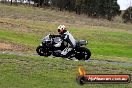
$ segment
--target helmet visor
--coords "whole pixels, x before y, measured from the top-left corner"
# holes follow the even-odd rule
[[[58,32],[61,32],[60,28],[59,30],[58,28]]]

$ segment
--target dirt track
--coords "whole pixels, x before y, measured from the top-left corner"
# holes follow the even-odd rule
[[[0,43],[0,50],[3,50],[8,49],[6,50],[12,49],[11,45],[9,44],[4,43]]]
[[[27,46],[15,44],[13,43],[0,41],[0,51],[10,51],[11,53],[11,51],[15,52],[20,51],[20,52],[24,52],[28,50],[29,52],[30,48],[27,48]]]

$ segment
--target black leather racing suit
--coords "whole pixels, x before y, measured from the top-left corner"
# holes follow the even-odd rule
[[[62,34],[58,35],[53,36],[55,37],[56,36],[57,37],[61,37],[61,40],[63,40],[58,43],[59,45],[60,42],[65,41],[71,46],[66,47],[61,53],[62,56],[68,55],[66,54],[73,49],[76,45],[76,41],[73,36],[68,32],[70,31],[65,30]]]

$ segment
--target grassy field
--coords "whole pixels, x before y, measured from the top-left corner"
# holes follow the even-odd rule
[[[68,29],[74,36],[77,40],[84,39],[89,41],[89,43],[86,47],[90,48],[92,54],[91,58],[101,60],[108,60],[122,62],[127,62],[132,63],[132,25],[130,24],[116,23],[115,21],[111,22],[101,19],[93,19],[82,15],[82,16],[75,15],[74,13],[64,12],[60,12],[55,10],[38,8],[34,7],[20,6],[12,6],[0,4],[0,43],[10,45],[12,49],[0,49],[2,51],[10,51],[23,53],[30,54],[36,54],[35,50],[41,41],[44,36],[48,34],[57,34],[57,26],[61,24],[65,24],[68,28]],[[107,64],[99,64],[91,62],[90,63],[82,62],[67,61],[63,59],[51,58],[47,58],[36,56],[21,56],[4,54],[0,54],[0,88],[52,88],[50,87],[57,88],[61,88],[65,87],[74,88],[79,88],[80,86],[76,83],[75,79],[77,74],[77,69],[78,65],[82,64],[86,68],[87,72],[92,74],[97,73],[101,74],[101,73],[105,74],[109,73],[119,74],[123,73],[132,74],[132,67],[128,67],[124,66]],[[131,88],[132,84],[128,84],[102,84],[96,85],[98,84],[90,85],[92,84],[82,86],[80,87],[85,88],[90,87],[97,88],[99,87],[104,88],[108,87],[109,88]]]
[[[78,71],[77,69],[79,65],[83,65],[85,69],[86,69],[88,74],[125,74],[132,73],[132,68],[128,67],[125,67],[118,65],[117,66],[108,64],[101,65],[101,64],[81,62],[67,61],[62,59],[52,58],[47,58],[36,56],[26,56],[8,55],[4,54],[0,56],[0,77],[1,75],[0,82],[0,88],[46,88],[68,88],[89,88],[87,87],[97,88],[101,87],[102,88],[131,88],[132,84],[90,84],[82,86],[78,85],[76,82],[76,77],[78,73]]]

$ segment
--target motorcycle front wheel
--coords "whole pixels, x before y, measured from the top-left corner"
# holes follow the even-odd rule
[[[51,55],[51,51],[50,53],[49,50],[45,49],[41,46],[38,46],[36,49],[37,54],[41,56],[45,56],[46,57]]]
[[[76,49],[76,53],[75,58],[79,60],[87,60],[91,57],[91,53],[90,50],[84,47],[80,47]]]

